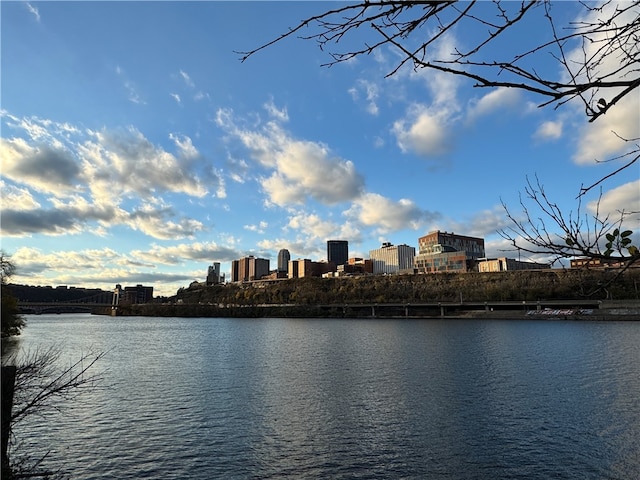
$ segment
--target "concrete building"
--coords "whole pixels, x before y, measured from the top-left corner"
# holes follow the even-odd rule
[[[404,244],[395,246],[388,242],[384,242],[380,248],[369,251],[370,260],[372,261],[372,270],[373,274],[395,274],[405,272],[413,272],[415,252],[415,248]]]
[[[353,272],[357,272],[365,274],[373,274],[373,261],[370,259],[366,259],[357,257],[353,257],[348,260],[348,266]]]
[[[277,272],[288,272],[288,266],[290,259],[290,252],[286,249],[281,249],[278,254],[277,263]]]
[[[116,287],[115,292],[119,297],[119,304],[141,304],[151,302],[153,299],[153,287],[144,286],[140,284],[133,286],[124,287],[124,290],[119,283]]]
[[[308,259],[299,259],[295,260],[291,260],[289,263],[288,278],[320,277],[327,272],[332,272],[336,270],[336,265],[332,262],[315,262]]]
[[[208,267],[208,271],[206,279],[206,285],[214,285],[224,283],[224,274],[221,275],[220,268],[220,262],[215,262],[210,266]]]
[[[478,272],[496,272],[520,270],[543,269],[549,269],[552,267],[548,264],[526,261],[521,261],[504,257],[494,258],[495,259],[485,258],[478,259]]]
[[[373,261],[369,259],[357,258],[350,258],[347,264],[342,265],[338,265],[334,276],[338,277],[348,275],[356,275],[373,274]]]
[[[244,282],[258,280],[264,276],[269,275],[269,271],[270,263],[268,259],[258,258],[251,255],[240,259],[232,261],[231,271],[232,277],[231,282]]]
[[[344,240],[327,240],[327,262],[331,263],[332,262],[337,266],[346,264],[348,261],[348,241]]]
[[[477,269],[477,259],[485,257],[484,238],[472,237],[438,231],[434,231],[418,239],[419,252],[415,259],[415,267],[419,273],[429,273],[450,272],[463,273]]]
[[[290,260],[288,266],[288,278],[299,278],[299,272],[298,268],[299,264],[299,260]]]

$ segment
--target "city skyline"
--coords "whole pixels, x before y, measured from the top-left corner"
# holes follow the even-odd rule
[[[618,162],[596,163],[622,154],[625,147],[619,137],[639,138],[638,91],[595,123],[588,123],[580,106],[570,102],[557,109],[539,108],[540,98],[514,90],[473,88],[472,82],[407,67],[386,79],[398,55],[390,49],[327,69],[328,55],[310,41],[290,37],[241,63],[237,52],[249,50],[278,37],[301,20],[326,10],[326,3],[309,2],[1,2],[2,75],[2,219],[2,248],[19,268],[12,282],[33,285],[69,285],[110,289],[117,283],[154,285],[156,295],[170,295],[195,280],[202,281],[208,266],[218,261],[228,279],[233,259],[251,255],[268,258],[275,266],[279,250],[288,249],[292,258],[326,258],[327,239],[348,239],[350,257],[365,257],[384,242],[416,246],[416,239],[436,229],[484,238],[487,257],[515,256],[496,231],[510,226],[501,202],[518,212],[527,179],[538,178],[551,198],[564,212],[576,211],[578,190],[616,169]],[[630,168],[602,184],[601,215],[640,205],[638,169]],[[468,45],[476,31],[453,31],[433,48],[450,52],[458,45]],[[578,2],[554,2],[554,14],[567,23],[582,13]],[[594,214],[599,190],[582,199],[583,213]],[[543,33],[543,16],[526,25],[533,39]],[[540,69],[561,72],[551,56]],[[548,258],[532,255],[521,259],[546,263]],[[525,46],[528,39],[523,35],[517,46]],[[628,228],[638,231],[637,219]]]

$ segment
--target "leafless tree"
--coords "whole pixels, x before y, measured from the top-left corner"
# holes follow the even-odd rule
[[[290,37],[315,41],[322,50],[328,52],[329,60],[324,66],[330,66],[372,53],[383,48],[392,48],[399,52],[397,64],[386,75],[392,76],[405,66],[442,72],[471,80],[474,87],[489,88],[504,87],[528,92],[540,98],[539,107],[558,108],[570,102],[580,102],[588,122],[594,122],[625,101],[637,101],[637,90],[640,85],[640,0],[629,1],[579,2],[582,14],[577,21],[563,23],[555,16],[551,0],[500,1],[400,0],[377,0],[342,4],[301,21],[286,32],[250,51],[238,52],[243,62],[260,51]],[[629,147],[621,156],[599,161],[623,163],[592,184],[582,186],[577,194],[578,213],[565,215],[547,196],[539,183],[526,186],[526,199],[532,203],[530,207],[523,203],[524,219],[515,216],[504,206],[515,227],[501,232],[518,250],[551,254],[566,259],[577,254],[593,259],[614,257],[628,266],[638,260],[637,248],[632,245],[629,230],[623,230],[622,225],[632,212],[621,212],[618,220],[594,217],[589,230],[580,210],[582,197],[608,179],[638,163],[640,156],[639,138],[624,139]],[[446,54],[438,56],[437,43],[455,30],[483,32],[466,48],[459,47]],[[528,38],[531,43],[519,51],[514,51],[511,44],[513,38]],[[528,23],[541,21],[541,27],[534,37],[522,30]],[[372,30],[368,41],[358,43],[357,33],[366,27]],[[550,57],[560,66],[563,74],[544,68]],[[536,208],[547,216],[548,226],[530,213]],[[560,234],[552,234],[551,224],[560,229]],[[504,58],[496,58],[496,50],[503,52]]]
[[[54,346],[43,350],[39,349],[26,353],[19,360],[16,352],[2,359],[3,369],[8,366],[15,372],[12,400],[8,405],[10,413],[3,428],[9,428],[3,435],[9,435],[9,447],[3,462],[3,477],[14,478],[35,477],[64,478],[61,472],[49,472],[42,469],[46,456],[35,459],[28,453],[9,454],[17,443],[13,433],[14,427],[25,419],[55,411],[62,411],[67,408],[71,408],[78,397],[88,389],[98,388],[102,379],[102,373],[94,371],[95,365],[106,353],[85,353],[71,365],[61,366],[60,360],[61,350]]]
[[[602,12],[597,21],[582,21],[560,26],[554,20],[551,1],[530,0],[519,2],[492,1],[493,8],[486,7],[489,2],[472,1],[460,2],[445,0],[381,0],[348,3],[308,18],[271,41],[249,51],[239,53],[243,62],[259,51],[292,36],[316,41],[320,48],[329,52],[331,60],[323,65],[330,66],[364,55],[368,55],[383,47],[394,47],[401,52],[400,61],[386,76],[392,76],[407,63],[415,69],[427,68],[474,80],[476,87],[506,87],[529,91],[544,98],[541,106],[552,105],[559,106],[573,99],[579,99],[584,105],[586,116],[592,121],[605,114],[640,85],[639,60],[640,21],[639,0],[622,2],[614,8],[581,2],[586,12]],[[536,38],[541,40],[525,51],[514,53],[503,59],[487,58],[485,53],[489,45],[504,41],[518,34],[518,28],[540,8],[548,24],[548,30],[537,32]],[[476,39],[473,46],[464,50],[456,49],[444,58],[434,58],[431,52],[435,43],[455,28],[465,30],[479,25],[487,33]],[[346,42],[348,35],[364,27],[371,27],[375,33],[373,42],[343,50],[331,50]],[[565,70],[566,78],[547,77],[540,73],[540,58],[547,60],[551,54]],[[577,59],[574,53],[577,45],[582,53]],[[313,31],[305,34],[307,27]]]
[[[632,231],[622,229],[627,216],[639,213],[631,211],[620,211],[615,218],[600,215],[599,209],[600,201],[595,202],[596,210],[590,214],[582,211],[582,197],[578,198],[578,207],[576,212],[564,213],[557,204],[551,200],[538,180],[533,184],[528,178],[525,193],[528,203],[521,198],[520,203],[523,211],[514,214],[503,201],[503,207],[511,223],[511,227],[499,231],[500,235],[511,243],[515,250],[536,254],[545,254],[555,262],[563,258],[582,257],[621,267],[622,271],[640,259],[640,252],[637,246],[633,245]]]

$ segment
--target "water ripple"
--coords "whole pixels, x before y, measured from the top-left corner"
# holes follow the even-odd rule
[[[30,317],[21,343],[24,349],[50,343],[64,346],[65,358],[73,359],[90,349],[110,352],[104,360],[106,387],[89,392],[69,411],[27,421],[16,429],[16,438],[24,440],[23,450],[34,454],[50,451],[50,466],[62,468],[76,479],[194,478],[283,479],[289,478],[524,479],[639,479],[640,473],[640,323],[517,321],[468,321],[176,319],[43,315]]]

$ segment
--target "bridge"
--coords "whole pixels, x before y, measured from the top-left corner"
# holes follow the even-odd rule
[[[95,308],[109,306],[111,303],[77,302],[70,301],[68,302],[17,302],[21,313],[26,314],[57,313],[75,313],[90,312]]]
[[[97,295],[72,300],[52,301],[18,301],[17,305],[21,313],[26,314],[57,313],[73,313],[90,312],[96,308],[102,308],[113,305],[114,299],[112,294],[102,293]]]

